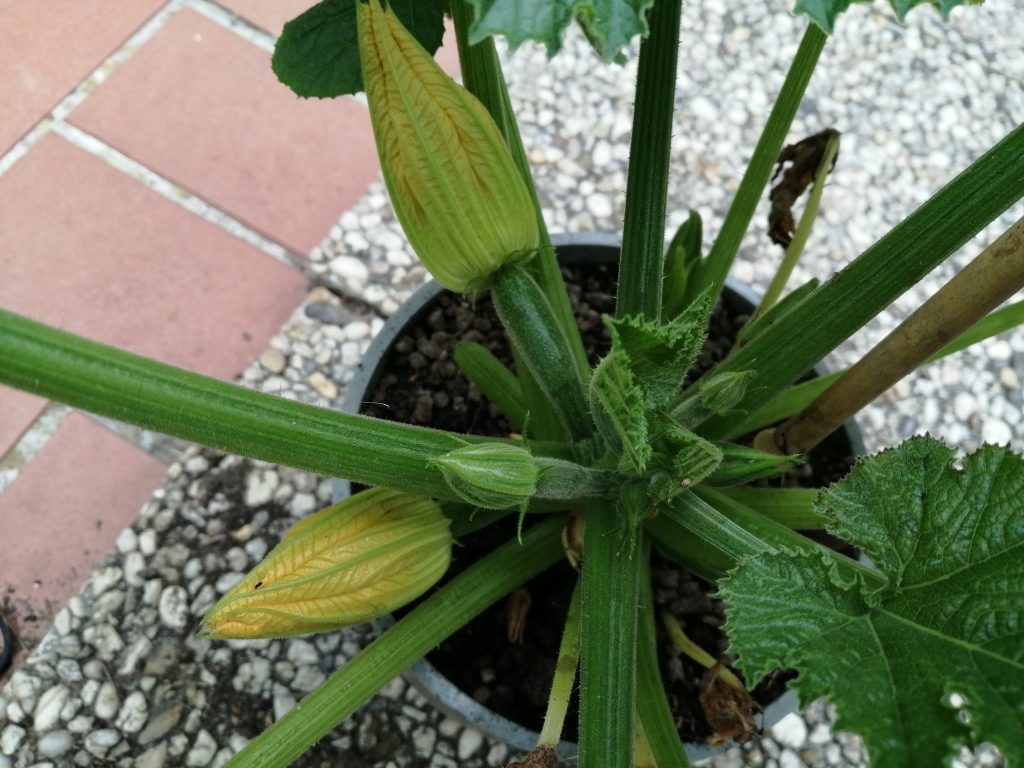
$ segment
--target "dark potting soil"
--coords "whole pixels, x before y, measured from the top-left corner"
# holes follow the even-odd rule
[[[410,333],[398,339],[363,412],[371,416],[477,435],[507,436],[511,430],[506,418],[462,375],[452,356],[455,343],[460,340],[480,342],[507,365],[512,365],[506,337],[487,295],[472,299],[443,292],[436,305]],[[564,561],[524,585],[532,598],[522,644],[508,640],[507,600],[499,601],[428,655],[428,660],[453,682],[483,704],[511,720],[538,731],[541,727],[565,617],[576,578],[576,572]],[[728,663],[723,604],[711,598],[715,586],[656,553],[652,565],[654,596],[658,611],[671,610],[694,642]],[[594,363],[609,350],[610,336],[600,317],[614,312],[615,267],[606,265],[562,268],[588,355]],[[659,663],[680,734],[688,742],[702,742],[711,733],[697,699],[704,669],[677,651],[658,623]],[[835,481],[847,472],[853,460],[846,436],[837,432],[811,453],[808,462],[784,477],[763,482],[791,487],[819,487]],[[720,303],[711,317],[708,340],[687,377],[692,382],[727,355],[746,315],[731,316]],[[453,552],[452,566],[441,583],[447,582],[489,551],[516,535],[515,515],[463,538]],[[780,696],[791,673],[778,672],[759,682],[751,693],[762,707]],[[574,693],[562,738],[576,738],[576,697]]]

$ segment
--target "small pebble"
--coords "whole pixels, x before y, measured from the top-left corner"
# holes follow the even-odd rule
[[[86,750],[97,757],[104,757],[110,749],[120,742],[121,736],[118,731],[112,728],[107,728],[91,732],[86,736],[84,744]]]
[[[61,712],[70,697],[70,690],[66,685],[60,684],[47,689],[40,697],[34,711],[33,728],[38,734],[51,728],[59,721]]]
[[[188,594],[182,586],[173,585],[164,588],[161,594],[159,604],[159,614],[161,622],[168,628],[178,631],[182,630],[188,625]]]
[[[287,366],[287,358],[278,350],[273,348],[269,348],[260,355],[259,360],[260,364],[272,373],[278,374],[284,371]]]
[[[250,507],[257,507],[270,502],[280,482],[279,476],[273,469],[261,469],[250,472],[246,479],[245,504]]]
[[[321,395],[329,400],[337,399],[339,392],[337,385],[320,372],[315,372],[308,377],[309,384]]]
[[[62,756],[71,748],[73,741],[72,734],[67,730],[55,730],[43,735],[39,740],[37,744],[37,749],[40,754],[49,758],[57,758]]]
[[[93,708],[97,717],[104,720],[108,720],[112,718],[117,714],[120,702],[116,687],[110,682],[104,682],[100,686],[96,696]]]
[[[803,719],[797,714],[793,713],[781,719],[772,729],[772,736],[783,745],[792,749],[797,750],[803,747],[807,739],[807,726]]]

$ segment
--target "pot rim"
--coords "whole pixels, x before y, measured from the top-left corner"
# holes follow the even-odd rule
[[[539,734],[489,709],[447,679],[424,656],[402,674],[432,705],[446,714],[504,742],[514,749],[528,752],[535,748]],[[415,291],[385,323],[368,348],[345,392],[341,407],[344,412],[358,413],[375,379],[381,362],[407,326],[418,321],[430,305],[445,289],[434,280],[430,280]],[[595,232],[554,235],[551,242],[562,256],[581,258],[597,249],[621,249],[621,239],[616,234]],[[795,692],[787,688],[781,696],[766,707],[762,715],[762,725],[766,731],[787,715],[796,711],[799,703]],[[732,741],[718,746],[686,742],[684,746],[689,761],[702,761],[737,745]],[[732,291],[739,303],[755,307],[761,298],[752,288],[730,277],[726,281],[726,289]],[[855,423],[850,420],[844,427],[854,453],[861,456],[864,452],[863,438]],[[351,483],[344,479],[334,479],[334,501],[339,501],[351,495]],[[561,741],[556,752],[561,760],[576,757],[578,749],[575,742]],[[390,614],[374,621],[380,631],[386,630],[396,622]],[[822,363],[813,368],[820,376],[828,372]]]

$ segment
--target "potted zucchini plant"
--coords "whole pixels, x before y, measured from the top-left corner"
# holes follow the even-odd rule
[[[750,482],[783,475],[862,407],[919,365],[1018,324],[1024,312],[1020,303],[997,309],[1024,284],[1024,220],[1013,225],[853,367],[814,379],[801,380],[822,358],[1024,195],[1024,126],[1015,129],[839,273],[785,292],[787,278],[806,241],[840,137],[832,130],[786,146],[787,132],[814,66],[847,0],[799,1],[807,29],[731,207],[708,250],[695,215],[675,233],[664,232],[681,0],[449,0],[326,0],[287,26],[274,59],[278,74],[304,96],[366,91],[385,180],[408,239],[436,280],[454,292],[489,295],[510,344],[512,367],[476,347],[459,354],[461,367],[519,428],[503,438],[464,435],[320,409],[246,390],[79,338],[0,310],[0,382],[208,446],[354,481],[373,488],[298,522],[278,547],[207,614],[202,631],[212,638],[279,637],[325,630],[379,616],[423,596],[449,570],[453,541],[500,521],[515,521],[506,539],[421,600],[372,644],[233,758],[231,766],[286,766],[398,674],[480,613],[539,573],[569,560],[574,572],[544,725],[536,748],[520,765],[554,766],[569,694],[579,679],[578,761],[585,768],[689,765],[659,673],[655,637],[660,631],[706,669],[697,696],[715,742],[747,739],[759,726],[750,687],[776,669],[795,670],[791,686],[804,702],[826,695],[838,710],[838,727],[861,733],[874,765],[932,767],[948,760],[955,746],[994,742],[1012,767],[1024,765],[1024,460],[1004,446],[985,446],[967,457],[926,435],[857,462],[847,476],[818,493]],[[588,362],[531,180],[491,35],[543,40],[556,49],[561,31],[574,18],[605,59],[640,34],[635,113],[614,310],[604,318],[611,345],[596,365]],[[697,377],[689,376],[745,230],[777,164],[787,170],[773,193],[772,235],[787,246],[777,279],[725,356]],[[651,583],[653,553],[718,581],[732,657],[701,647],[671,615],[655,615]],[[454,21],[464,85],[455,84],[433,61],[447,7]],[[864,553],[866,563],[800,534],[794,528],[821,528]],[[810,189],[798,222],[792,203]],[[922,2],[892,2],[901,15]],[[945,12],[959,1],[931,2]]]

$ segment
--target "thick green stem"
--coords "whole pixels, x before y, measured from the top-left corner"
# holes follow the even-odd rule
[[[668,177],[671,167],[670,156],[681,9],[681,0],[658,0],[650,14],[650,36],[641,43],[639,58],[633,127],[626,193],[626,203],[616,311],[618,316],[639,315],[651,320],[660,320],[664,269],[664,234]]]
[[[456,345],[454,352],[455,362],[466,376],[506,417],[513,428],[521,430],[526,419],[527,409],[521,384],[514,374],[484,346],[475,342],[461,342]]]
[[[745,396],[729,414],[707,421],[699,431],[704,437],[720,438],[745,419],[743,411],[752,412],[760,408],[942,261],[1024,195],[1024,126],[1017,128],[864,253],[799,304],[716,367],[715,373],[754,370]]]
[[[827,519],[815,511],[814,504],[819,492],[815,489],[805,488],[771,488],[732,487],[715,489],[722,495],[746,506],[767,518],[795,530],[820,530],[826,527]]]
[[[774,167],[792,122],[828,36],[817,25],[809,23],[770,115],[720,231],[688,295],[691,300],[709,288],[713,296],[717,296],[722,287]]]
[[[797,413],[808,405],[846,372],[841,370],[792,386],[782,392],[742,422],[731,429],[726,439],[732,439],[774,424]],[[930,357],[927,362],[934,362],[1024,323],[1024,300],[1008,305],[984,317]]]
[[[319,408],[260,393],[102,345],[0,310],[0,382],[108,417],[229,452],[368,484],[456,501],[439,471],[429,466],[429,461],[467,444],[463,436]]]
[[[526,531],[521,545],[513,541],[502,546],[441,588],[307,696],[290,712],[259,735],[228,763],[229,768],[281,768],[288,765],[366,702],[377,690],[498,599],[520,584],[551,566],[563,556],[559,535],[564,519],[556,515]]]
[[[587,357],[545,223],[541,214],[540,204],[495,47],[491,36],[475,44],[469,44],[469,29],[472,23],[473,9],[466,0],[451,0],[450,9],[454,23],[464,86],[482,102],[494,118],[508,144],[514,160],[528,186],[536,208],[541,237],[541,248],[536,258],[530,262],[529,269],[546,296],[566,334],[576,363],[583,376],[590,369]]]
[[[767,518],[718,490],[701,486],[690,496],[708,508],[702,521],[696,522],[692,520],[695,505],[691,503],[679,521],[683,527],[702,526],[716,519],[719,529],[733,525],[760,541],[760,551],[770,548],[778,550],[794,550],[814,555],[825,560],[846,580],[860,579],[876,587],[885,586],[887,579],[881,573],[834,551],[773,520]],[[754,553],[737,554],[742,550],[733,547],[729,539],[721,538],[722,549],[737,560]]]
[[[621,525],[612,503],[606,500],[594,500],[587,508],[582,571],[582,656],[580,679],[580,718],[579,765],[591,768],[630,768],[633,764],[635,709],[637,634],[637,605],[640,575],[642,568],[642,541],[632,553],[623,539]]]
[[[835,133],[828,141],[815,177],[814,182],[799,223],[790,244],[787,248],[779,268],[773,278],[760,303],[750,319],[751,323],[773,307],[780,297],[805,247],[818,213],[826,179],[831,170],[839,148],[839,134]]]
[[[774,443],[783,454],[802,453],[811,449],[849,418],[906,375],[924,363],[946,344],[1024,286],[1024,218],[1013,225],[851,368],[803,411],[774,431]]]
[[[657,516],[647,522],[646,527],[653,537],[656,544],[684,565],[689,564],[682,557],[689,551],[695,551],[712,566],[720,567],[723,573],[734,567],[740,559],[758,554],[770,548],[769,544],[755,532],[726,517],[709,503],[691,491],[676,497],[667,509],[662,509]]]
[[[572,355],[567,338],[545,296],[530,275],[522,267],[508,266],[496,272],[492,292],[492,301],[505,327],[512,345],[554,408],[569,435],[576,439],[584,439],[592,435],[593,427],[582,378],[578,369],[572,362]]]
[[[557,747],[561,737],[572,691],[574,686],[580,654],[580,585],[578,580],[571,599],[565,623],[542,729],[536,747]]]
[[[679,768],[689,768],[689,762],[675,725],[675,719],[670,709],[659,667],[654,608],[649,562],[650,546],[643,548],[644,566],[641,576],[638,627],[638,661],[637,714],[657,766],[675,766]]]

